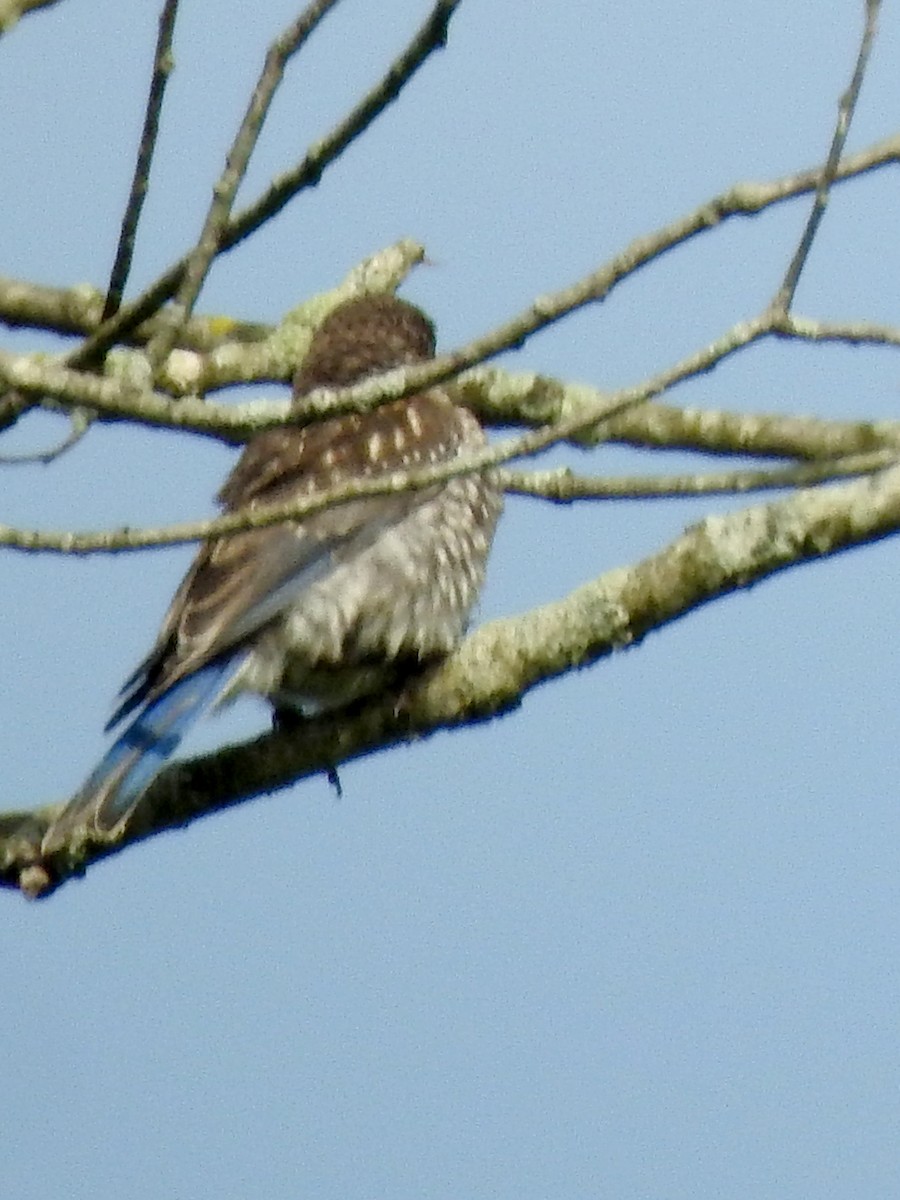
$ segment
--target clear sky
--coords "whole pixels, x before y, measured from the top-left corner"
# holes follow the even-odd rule
[[[900,1195],[900,810],[897,801],[896,541],[787,574],[699,611],[595,668],[536,690],[505,719],[357,763],[343,770],[343,801],[318,779],[128,851],[39,906],[5,894],[0,934],[4,1047],[0,1140],[4,1194],[67,1197],[371,1200],[502,1198],[885,1200]],[[448,43],[363,141],[269,227],[214,268],[200,308],[268,322],[401,235],[422,240],[434,265],[417,270],[402,293],[432,313],[444,348],[460,344],[738,180],[776,177],[822,158],[855,52],[863,4],[665,2],[465,0]],[[65,0],[0,40],[0,272],[56,285],[106,280],[130,175],[156,26],[156,5],[136,0]],[[71,793],[103,749],[102,727],[119,685],[148,647],[190,551],[71,561],[4,553],[0,609],[0,710],[3,807],[40,803]],[[503,362],[605,387],[636,382],[757,311],[778,281],[807,215],[805,202],[723,229],[674,254]],[[173,77],[132,286],[140,287],[190,245],[267,43],[298,10],[290,1],[183,0]],[[232,455],[221,446],[105,427],[52,467],[1,470],[0,520],[49,528],[154,523],[203,515]],[[509,502],[478,619],[516,613],[664,544],[693,520],[741,501],[549,506]],[[297,159],[377,76],[427,10],[426,0],[345,0],[290,71],[242,197]],[[885,352],[764,345],[670,397],[675,403],[859,418],[896,416],[900,371]],[[898,322],[897,173],[882,172],[836,193],[797,298],[800,313]],[[900,107],[900,17],[888,5],[850,148],[894,132]],[[207,748],[265,727],[266,709],[249,701],[198,731],[189,749]],[[593,472],[679,468],[697,460],[608,449],[573,461]],[[62,432],[50,418],[24,421],[0,449],[36,449]],[[53,345],[4,331],[4,346]]]

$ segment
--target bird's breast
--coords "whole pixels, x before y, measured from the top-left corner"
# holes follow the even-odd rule
[[[396,671],[396,665],[428,661],[447,654],[459,642],[482,585],[488,552],[502,503],[499,493],[483,476],[465,476],[447,482],[440,491],[383,531],[358,554],[335,561],[322,577],[305,589],[294,604],[260,639],[240,686],[286,700],[308,712],[338,707],[381,689]]]

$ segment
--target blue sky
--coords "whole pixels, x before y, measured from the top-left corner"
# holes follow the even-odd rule
[[[8,1192],[149,1197],[496,1198],[889,1198],[900,1191],[900,814],[896,800],[896,544],[891,540],[786,575],[701,610],[593,669],[538,689],[505,719],[362,761],[343,770],[343,801],[318,779],[128,851],[39,906],[5,896],[0,955],[7,968],[0,1009],[7,1031],[0,1139]],[[214,268],[199,308],[268,322],[401,235],[423,241],[434,264],[415,271],[403,293],[434,316],[443,348],[458,345],[740,179],[773,178],[823,156],[861,27],[861,5],[779,4],[465,2],[447,45],[360,143],[279,218]],[[104,283],[127,190],[156,24],[154,6],[131,0],[64,1],[0,40],[0,271],[50,284]],[[65,797],[96,760],[115,691],[149,645],[190,551],[74,561],[3,554],[0,651],[4,808]],[[778,282],[807,215],[803,203],[727,227],[675,253],[502,361],[607,388],[638,381],[757,311]],[[286,0],[260,6],[196,0],[179,15],[174,73],[132,284],[138,289],[190,245],[267,43],[297,10]],[[222,447],[124,428],[102,428],[51,468],[2,469],[0,520],[46,528],[161,522],[203,515],[232,455]],[[661,546],[706,512],[738,507],[740,500],[549,507],[523,500],[508,503],[478,619],[516,613]],[[246,201],[331,125],[375,78],[427,11],[425,0],[345,0],[290,71],[241,197]],[[855,418],[894,417],[900,376],[886,353],[770,344],[749,351],[671,397],[680,404]],[[798,312],[897,322],[896,179],[886,171],[837,191],[799,290]],[[900,20],[888,7],[849,144],[856,149],[896,130]],[[612,449],[565,459],[593,471],[681,469],[697,460]],[[208,748],[263,728],[267,711],[249,700],[197,732],[190,749]],[[3,450],[38,448],[62,432],[51,418],[31,418],[4,440]],[[52,348],[51,340],[3,331],[3,346]]]

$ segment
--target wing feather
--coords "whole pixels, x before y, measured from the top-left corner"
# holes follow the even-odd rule
[[[110,728],[140,704],[151,702],[175,682],[246,640],[292,607],[304,590],[374,542],[385,531],[435,495],[437,487],[344,502],[293,523],[244,532],[205,543],[171,602],[154,648],[125,685],[122,702],[110,722]],[[408,400],[388,404],[371,413],[332,419],[300,429],[287,428],[265,432],[249,443],[218,496],[225,512],[287,502],[331,488],[348,479],[371,476],[455,456],[471,437],[474,418],[437,389]]]

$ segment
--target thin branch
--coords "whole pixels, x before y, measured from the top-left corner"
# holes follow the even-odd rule
[[[239,436],[241,411],[253,423],[250,405],[236,406],[237,421],[231,422],[226,418],[224,427],[218,420],[209,420],[210,414],[225,415],[217,410],[227,406],[210,406],[198,399],[185,399],[180,405],[161,393],[150,391],[133,382],[96,376],[88,372],[74,371],[53,361],[47,362],[33,357],[0,351],[0,382],[27,397],[55,396],[62,402],[58,407],[67,409],[77,405],[89,408],[110,418],[137,420],[147,425],[175,429],[182,428],[227,439],[229,432]],[[287,403],[260,405],[264,424],[268,415],[272,426],[282,422],[287,414]],[[184,413],[183,423],[178,417],[181,405]]]
[[[671,225],[636,242],[594,276],[559,296],[572,295],[572,301],[545,320],[532,320],[531,333],[591,299],[578,293],[607,286],[607,294],[616,284],[679,243],[732,217],[756,215],[769,207],[814,189],[821,174],[813,169],[765,184],[747,183],[737,185]],[[86,296],[83,289],[54,293],[10,280],[0,282],[0,317],[13,325],[28,324],[69,332],[92,325],[96,292]],[[782,336],[892,344],[899,340],[896,329],[864,323],[843,326],[819,324],[773,313],[770,329]],[[839,181],[900,161],[900,134],[844,160],[839,169]],[[213,317],[192,322],[185,332],[184,343],[201,349],[210,342],[219,343],[232,327],[227,319]],[[211,387],[249,378],[238,357],[233,371],[219,365],[210,375]],[[513,323],[494,345],[494,353],[525,340],[529,331],[527,325]],[[225,411],[213,419],[201,418],[195,432],[208,434],[217,423],[223,434],[233,425]],[[233,325],[235,342],[255,341],[265,327]],[[158,326],[153,321],[129,334],[135,342],[146,342]],[[144,419],[144,412],[130,411],[121,403],[112,414],[117,418]],[[205,378],[204,364],[198,362],[187,386],[195,389]],[[171,427],[192,428],[173,407]],[[73,393],[64,390],[60,396],[79,402]],[[154,423],[167,424],[166,417],[156,414]]]
[[[408,237],[379,250],[353,267],[335,288],[310,298],[285,314],[277,326],[238,322],[229,317],[211,316],[189,320],[179,340],[181,345],[169,355],[157,385],[170,396],[195,397],[236,383],[287,382],[305,354],[313,330],[334,305],[351,297],[395,291],[424,257],[424,247]],[[61,319],[95,329],[103,297],[93,288],[46,289],[0,277],[0,319],[11,319],[11,324],[51,323]],[[145,355],[119,347],[108,355],[103,366],[108,377],[127,382],[128,395],[134,395],[134,383],[146,384],[149,371]],[[157,328],[162,318],[155,318],[135,332],[135,340]],[[105,414],[106,419],[141,419],[136,413],[125,415]],[[73,401],[80,392],[79,376],[72,375]],[[44,407],[53,410],[65,406],[43,397]],[[223,434],[223,441],[240,440],[231,434]],[[48,361],[44,355],[34,357],[37,363]]]
[[[259,506],[215,518],[174,524],[161,529],[117,529],[98,532],[47,532],[0,525],[0,545],[23,551],[76,555],[110,553],[181,544],[299,520],[330,506],[362,498],[422,489],[461,475],[491,470],[515,458],[531,456],[563,441],[572,441],[586,428],[594,439],[602,440],[610,424],[644,401],[642,389],[628,389],[608,397],[596,392],[594,402],[577,405],[555,423],[497,443],[477,453],[425,468],[352,480],[339,486],[286,504]],[[585,480],[579,494],[576,478],[553,472],[538,474],[540,493],[533,486],[526,493],[559,500],[605,496],[638,497],[744,491],[791,486],[871,472],[888,466],[897,458],[897,446],[882,445],[861,455],[833,456],[832,461],[755,471],[720,473],[710,476],[649,477],[617,484],[608,480]],[[521,476],[519,486],[510,486],[509,490],[526,492]],[[748,451],[738,443],[732,450]]]
[[[292,169],[278,177],[255,202],[237,214],[228,231],[226,250],[254,232],[262,224],[276,215],[298,192],[318,183],[322,173],[397,97],[430,55],[446,45],[449,22],[462,0],[438,0],[431,12],[406,48],[392,63],[384,75],[339,124],[309,151],[304,159]]]
[[[733,217],[753,217],[770,207],[815,190],[821,178],[821,168],[811,168],[769,183],[741,183],[704,204],[698,212],[705,215],[698,229],[693,229],[691,217],[671,228],[676,241],[661,248],[667,249],[697,232],[710,229]],[[269,202],[268,194],[236,216],[225,231],[223,249],[230,249],[267,219],[277,214],[297,191],[317,183],[324,169],[353,137],[343,140],[342,129],[356,137],[366,126],[356,129],[352,112],[346,122],[312,151],[293,174],[296,178],[296,191],[287,192],[289,176],[274,185],[275,194]],[[145,293],[97,331],[81,349],[87,355],[95,345],[105,349],[128,336],[141,323],[152,316],[177,288],[186,262],[182,259],[156,280]],[[900,161],[900,135],[895,135],[843,160],[840,165],[834,182],[842,182]],[[410,65],[415,70],[425,60],[414,56],[421,33],[429,30],[427,23],[410,47],[410,52],[397,60],[397,64]],[[370,104],[367,96],[358,111],[365,109],[370,123],[381,110]],[[451,9],[457,6],[437,4],[434,15],[446,7]],[[78,366],[74,355],[69,364]],[[383,83],[392,76],[390,70]]]
[[[194,395],[175,404],[166,396],[146,388],[148,369],[145,357],[122,351],[107,356],[106,371],[116,376],[100,380],[92,373],[73,371],[42,355],[16,355],[0,352],[0,382],[40,398],[43,407],[54,412],[77,406],[89,408],[109,419],[135,420],[144,424],[172,429],[183,429],[232,442],[244,440],[256,432],[292,420],[303,422],[302,414],[292,413],[287,401],[272,401],[234,406],[205,404]],[[205,364],[233,377],[236,371],[242,381],[252,381],[271,371],[280,380],[291,373],[304,356],[315,328],[339,302],[354,296],[395,291],[424,255],[423,247],[409,239],[403,239],[360,262],[332,291],[315,296],[287,314],[262,347],[227,344]],[[167,366],[171,387],[188,388],[191,380],[198,386],[196,354],[186,351],[171,354]],[[51,396],[62,398],[53,403]]]
[[[14,426],[22,415],[30,409],[34,404],[33,400],[17,391],[12,390],[0,394],[0,432]]]
[[[816,188],[814,201],[810,215],[796,251],[789,265],[783,281],[772,303],[774,310],[786,313],[792,304],[800,278],[828,203],[832,185],[836,178],[841,158],[866,71],[877,28],[880,0],[865,0],[865,14],[864,27],[850,84],[840,99],[836,124],[828,156]]]
[[[485,361],[504,351],[519,347],[530,337],[590,303],[602,302],[620,282],[698,235],[717,226],[729,216],[759,212],[759,189],[752,186],[734,189],[659,230],[636,239],[604,265],[568,288],[536,298],[525,311],[458,351],[445,354],[416,369],[392,372],[342,393],[339,398],[324,389],[305,398],[304,411],[320,417],[367,407],[374,389],[386,399],[397,399],[425,387],[447,380],[466,368]],[[772,309],[752,320],[736,324],[728,333],[703,350],[658,375],[638,389],[642,399],[650,399],[683,380],[712,369],[731,354],[769,334],[807,336],[785,313]],[[895,152],[900,148],[900,140],[895,140]]]
[[[609,266],[568,291],[552,298],[545,317],[543,302],[536,302],[526,320],[512,322],[501,330],[499,337],[482,344],[482,353],[448,362],[443,358],[434,379],[448,377],[468,362],[475,362],[512,345],[520,344],[529,334],[561,318],[565,313],[593,300],[602,299],[621,280],[675,246],[735,215],[754,215],[773,204],[818,187],[824,174],[820,169],[799,173],[771,184],[739,184],[700,209],[651,236],[635,242]],[[132,417],[178,428],[194,428],[197,432],[227,434],[230,423],[226,417],[212,423],[205,414],[193,424],[184,418],[188,414],[170,409],[167,414],[141,396],[140,412],[123,403],[121,397],[106,410],[116,417]],[[835,180],[846,179],[900,159],[900,137],[893,137],[839,163]],[[109,345],[155,308],[139,312],[141,299],[105,324],[68,361],[77,362],[80,354],[89,360],[91,349]],[[20,395],[8,398],[0,415],[0,428],[12,423],[31,404]],[[438,4],[429,21],[439,28],[441,15],[446,23],[455,5]],[[85,390],[70,377],[73,386],[57,394],[81,404],[76,394]],[[409,51],[427,52],[427,38],[417,37]],[[177,265],[175,284],[179,281],[183,263]],[[421,32],[435,34],[428,21]],[[772,329],[781,332],[780,322],[773,318]],[[262,427],[251,420],[250,429]],[[25,374],[34,374],[30,368],[25,368]]]
[[[587,428],[570,436],[574,445],[594,445],[602,440],[639,447],[697,451],[709,454],[739,454],[819,460],[895,448],[900,444],[900,423],[893,421],[828,421],[817,418],[776,413],[738,413],[646,403],[610,419],[605,431]],[[287,401],[269,401],[233,406],[211,405],[190,398],[177,405],[158,393],[124,394],[121,382],[97,378],[0,352],[0,378],[28,387],[36,394],[56,390],[74,403],[101,408],[109,419],[118,414],[164,428],[182,428],[237,443],[256,432],[285,423],[291,412]],[[507,425],[515,421],[534,426],[555,426],[575,414],[595,413],[611,398],[595,388],[566,384],[531,373],[517,374],[485,367],[468,371],[453,383],[460,400],[488,422]]]
[[[0,454],[0,465],[7,466],[30,465],[49,465],[61,457],[81,441],[90,428],[92,422],[85,409],[75,408],[69,412],[69,432],[57,444],[44,451],[15,454]]]
[[[213,189],[213,198],[198,241],[186,259],[184,273],[174,300],[159,331],[148,346],[148,355],[155,374],[175,343],[182,327],[191,314],[213,260],[222,242],[223,231],[228,223],[237,190],[244,177],[276,91],[282,80],[287,63],[302,47],[327,14],[335,7],[339,0],[312,0],[303,13],[280,34],[268,49],[261,74],[252,93],[246,112],[227,156],[224,169]]]
[[[172,41],[179,0],[165,0],[159,19],[153,69],[138,152],[131,187],[122,222],[116,254],[100,320],[104,323],[120,309],[132,262],[137,228],[146,195],[152,161],[158,134],[159,119],[167,83],[174,65],[172,54]]]
[[[35,328],[62,335],[85,336],[99,327],[103,296],[94,288],[84,284],[69,288],[55,288],[0,275],[0,323],[12,328]],[[256,349],[276,332],[277,327],[264,323],[239,321],[231,317],[210,314],[192,317],[178,339],[180,347],[196,352],[198,361],[190,392],[176,392],[172,394],[197,394],[196,380],[203,381],[202,393],[248,380],[243,364],[234,366],[230,373],[226,362],[207,363],[206,356],[227,347],[230,357],[237,347],[253,345]],[[776,320],[773,329],[781,336],[811,341],[830,341],[853,345],[883,345],[900,346],[900,328],[869,321],[844,322],[822,321],[790,313]],[[127,343],[136,347],[144,346],[159,329],[163,318],[155,317],[131,332]],[[167,379],[164,390],[173,390],[175,382]],[[270,375],[253,377],[255,382],[274,378]],[[398,243],[395,250],[408,243]],[[381,251],[371,261],[388,251]]]
[[[417,470],[401,471],[374,477],[360,477],[336,487],[284,504],[259,506],[211,519],[182,523],[158,530],[119,529],[94,533],[49,533],[0,525],[0,545],[31,552],[52,552],[72,555],[115,552],[181,544],[301,519],[328,507],[357,499],[421,489],[466,474],[487,470],[512,458],[534,454],[567,437],[579,427],[612,418],[637,401],[629,400],[605,402],[589,415],[583,412],[554,427],[540,429],[500,442],[477,453]]]
[[[159,116],[165,89],[172,66],[171,45],[178,0],[166,0],[160,18],[151,84],[148,96],[143,129],[130,192],[120,231],[118,244],[100,320],[108,320],[119,309],[132,262],[136,232],[147,189],[153,153],[157,137]],[[51,449],[33,454],[0,456],[1,465],[50,464],[80,442],[89,429],[92,417],[85,409],[77,408],[70,413],[70,432],[60,443]],[[83,361],[83,369],[97,369],[100,359]]]
[[[258,200],[234,216],[223,230],[218,252],[223,253],[233,248],[278,213],[301,191],[318,183],[324,170],[386,109],[432,53],[445,44],[449,22],[461,0],[438,0],[428,18],[407,47],[391,65],[383,78],[330,134],[316,145],[296,168],[277,179]],[[158,278],[143,294],[98,329],[69,359],[69,365],[75,366],[105,352],[143,322],[154,315],[164,303],[174,295],[182,280],[187,266],[187,258],[183,257]]]
[[[276,732],[192,760],[172,764],[154,781],[133,821],[117,843],[100,845],[74,840],[49,862],[40,861],[40,840],[60,805],[0,816],[0,881],[31,896],[45,895],[95,861],[136,841],[290,784],[329,767],[429,735],[435,731],[475,723],[513,710],[536,684],[598,661],[696,608],[788,568],[894,533],[900,528],[900,467],[866,479],[825,489],[804,490],[782,500],[707,519],[689,528],[670,545],[631,567],[612,570],[556,601],[516,618],[494,622],[476,631],[436,670],[410,685],[403,694],[383,697],[357,713],[342,713],[306,723],[301,731]]]
[[[498,470],[497,479],[507,493],[567,504],[581,500],[629,500],[668,499],[681,497],[744,494],[758,491],[800,487],[873,473],[895,465],[898,460],[898,449],[885,449],[830,461],[796,464],[765,469],[670,475],[645,475],[622,477],[584,477],[566,468],[538,471]]]
[[[891,327],[837,326],[772,313],[737,325],[723,337],[642,384],[611,397],[583,385],[566,385],[535,375],[518,375],[482,368],[465,372],[453,384],[461,399],[486,420],[507,425],[514,421],[570,429],[565,438],[586,445],[609,438],[637,444],[695,449],[720,453],[742,452],[797,457],[833,458],[894,444],[897,432],[893,422],[839,424],[806,418],[677,410],[661,405],[646,406],[640,414],[614,420],[608,433],[590,427],[606,414],[611,398],[626,405],[639,404],[712,367],[744,346],[768,334],[817,340],[840,339],[888,344],[898,337]],[[496,334],[423,366],[403,368],[342,391],[321,390],[306,398],[302,413],[292,409],[286,401],[253,402],[241,405],[213,405],[191,397],[174,404],[167,396],[143,389],[132,381],[100,379],[28,356],[0,352],[0,381],[28,395],[57,395],[68,405],[89,406],[108,419],[127,419],[162,428],[181,429],[233,442],[286,422],[301,424],[346,411],[361,412],[449,377],[458,365],[503,344]],[[513,321],[499,332],[518,328]]]
[[[856,346],[900,346],[900,327],[865,321],[845,322],[827,321],[786,313],[779,315],[776,311],[773,322],[773,332],[780,337],[799,341],[824,342]]]

